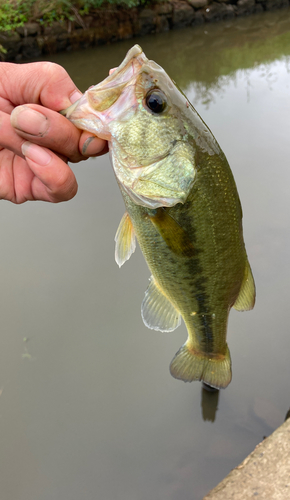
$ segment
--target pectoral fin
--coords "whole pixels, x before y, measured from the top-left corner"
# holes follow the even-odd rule
[[[115,238],[116,245],[115,246],[115,259],[120,268],[130,257],[135,250],[136,246],[136,239],[134,229],[130,217],[126,211],[122,218],[116,233]]]
[[[162,292],[156,283],[153,277],[151,277],[149,286],[145,293],[141,308],[141,313],[144,323],[148,328],[158,330],[164,332],[169,332],[174,330],[181,324],[181,317],[179,313],[167,298]]]
[[[194,248],[192,243],[187,233],[181,225],[163,208],[156,209],[156,215],[149,216],[151,221],[162,237],[172,252],[178,255],[189,257],[194,256]]]
[[[244,277],[238,297],[235,302],[233,306],[236,310],[241,311],[251,310],[254,306],[255,302],[255,285],[254,280],[250,266],[247,260]]]

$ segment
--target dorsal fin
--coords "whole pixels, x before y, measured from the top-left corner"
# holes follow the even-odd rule
[[[134,229],[130,217],[126,211],[121,220],[115,236],[115,243],[116,241],[115,250],[115,259],[120,268],[130,257],[135,250],[136,246],[136,239]]]
[[[158,330],[164,332],[169,332],[174,330],[181,324],[181,315],[162,292],[153,277],[151,277],[149,286],[145,293],[145,295],[141,307],[141,313],[144,323],[148,328]]]
[[[254,280],[250,266],[247,259],[244,277],[239,294],[233,306],[236,310],[241,311],[251,310],[254,306],[255,302],[255,285]]]

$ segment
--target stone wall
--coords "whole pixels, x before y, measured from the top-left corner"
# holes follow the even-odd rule
[[[289,6],[289,0],[225,0],[221,1],[201,0],[190,0],[184,1],[171,0],[165,3],[159,2],[149,7],[128,9],[112,6],[94,11],[88,16],[79,19],[74,22],[55,23],[49,27],[44,27],[37,23],[27,23],[24,27],[18,28],[14,31],[0,32],[0,44],[6,51],[5,55],[0,49],[0,59],[7,61],[23,61],[39,57],[43,54],[48,54],[66,50],[72,50],[131,38],[138,35],[144,35],[152,33],[159,33],[173,29],[213,22]]]

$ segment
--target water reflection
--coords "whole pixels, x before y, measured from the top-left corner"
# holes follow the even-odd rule
[[[71,202],[54,206],[33,203],[17,206],[1,202],[1,338],[0,388],[1,422],[0,480],[2,499],[73,500],[112,499],[199,500],[285,419],[285,394],[289,394],[289,360],[290,202],[289,136],[290,125],[289,72],[289,11],[281,11],[222,24],[191,29],[138,39],[71,54],[60,54],[52,58],[65,67],[82,90],[104,78],[109,68],[118,65],[134,42],[140,43],[148,56],[160,62],[174,79],[189,92],[201,115],[216,136],[228,158],[235,176],[243,206],[245,239],[258,290],[256,308],[245,315],[234,311],[229,319],[228,335],[233,367],[233,379],[227,390],[207,395],[197,383],[185,384],[170,377],[167,364],[187,336],[184,325],[170,336],[149,330],[142,324],[139,307],[150,275],[139,250],[120,271],[114,263],[114,235],[125,209],[107,156],[73,166],[79,183],[79,194]]]
[[[65,66],[78,86],[83,91],[93,84],[97,83],[107,76],[109,68],[118,66],[128,49],[136,42],[140,44],[148,57],[158,61],[183,90],[190,90],[194,92],[194,106],[201,104],[207,106],[218,99],[223,98],[229,84],[238,85],[239,73],[244,75],[249,101],[252,83],[257,78],[262,79],[268,84],[270,89],[277,78],[273,69],[272,63],[278,60],[282,60],[289,73],[290,67],[290,15],[287,9],[275,11],[220,23],[214,23],[163,34],[130,40],[107,46],[88,49],[79,53],[80,57],[70,58],[65,54],[60,54],[53,57],[56,61]],[[252,69],[257,72],[253,76]],[[170,57],[173,52],[176,57]]]
[[[216,413],[218,409],[219,394],[219,390],[209,386],[203,382],[201,390],[201,399],[202,417],[204,421],[209,421],[214,422],[216,417]]]
[[[290,20],[288,11],[284,10],[261,16],[254,16],[224,23],[213,24],[201,26],[194,30],[190,29],[184,30],[182,36],[177,35],[173,37],[169,33],[171,51],[179,56],[170,61],[170,75],[178,81],[179,86],[186,88],[192,81],[203,93],[210,89],[212,93],[227,85],[229,78],[236,78],[236,71],[251,69],[263,64],[268,64],[282,57],[288,59],[290,52]],[[164,37],[156,40],[153,52],[151,48],[149,56],[155,58],[168,64],[168,40]],[[206,59],[200,55],[204,53],[206,48]]]

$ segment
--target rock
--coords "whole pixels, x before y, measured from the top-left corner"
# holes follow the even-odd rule
[[[180,28],[214,21],[232,19],[235,15],[240,16],[289,6],[289,0],[213,0],[159,0],[151,5],[142,7],[136,7],[129,9],[120,5],[116,7],[109,3],[103,8],[93,9],[90,13],[72,21],[56,22],[45,28],[38,23],[30,22],[14,31],[0,32],[0,43],[7,53],[0,52],[0,59],[8,61],[30,59],[38,57],[43,53],[52,53],[64,50],[70,50],[78,48],[85,48],[95,44],[107,43],[130,38],[136,35],[141,36],[152,33],[158,33],[166,31],[172,28]]]
[[[264,10],[261,4],[256,4],[255,7],[254,13],[260,13],[264,11]]]
[[[252,499],[267,500],[276,500],[281,499],[285,500],[289,498],[290,480],[290,464],[289,460],[290,448],[290,422],[288,419],[284,424],[277,429],[273,434],[257,445],[255,449],[243,462],[230,472],[228,476],[218,485],[205,496],[203,500],[248,500]]]
[[[211,4],[203,11],[205,19],[208,22],[213,22],[221,20],[230,19],[234,17],[235,15],[235,10],[233,5],[227,5],[224,3],[220,3],[214,2]]]
[[[17,28],[16,27],[16,31],[21,37],[36,36],[40,35],[41,29],[40,25],[37,23],[26,23],[25,25]]]
[[[208,5],[209,1],[207,0],[188,0],[188,3],[195,9],[199,9],[204,7]]]
[[[68,41],[71,46],[73,50],[81,49],[85,49],[93,45],[95,38],[95,32],[93,29],[89,28],[89,29],[78,30],[78,31],[70,34],[69,39]]]
[[[237,5],[239,7],[244,8],[242,7],[249,8],[250,8],[254,6],[255,4],[255,0],[238,0]]]
[[[158,33],[167,31],[170,29],[170,25],[169,21],[171,20],[173,10],[173,6],[171,2],[168,2],[164,3],[158,3],[153,6],[154,12],[156,13],[155,20],[155,32]]]
[[[51,26],[46,26],[43,31],[44,36],[55,36],[59,35],[63,33],[67,33],[67,27],[66,23],[57,22],[53,22]]]
[[[66,50],[68,46],[71,46],[71,41],[70,43],[71,38],[71,34],[69,33],[63,33],[56,37],[55,43],[56,47],[55,50],[56,52],[60,52]]]
[[[38,46],[41,47],[43,53],[47,53],[49,54],[58,52],[66,50],[74,50],[82,48],[84,49],[87,48],[95,43],[95,34],[96,30],[92,28],[76,30],[71,33],[67,31],[57,34],[59,35],[38,37],[37,40]]]
[[[38,36],[36,39],[38,46],[42,54],[43,50],[43,47],[45,42],[43,37],[42,36]]]
[[[127,20],[120,22],[118,29],[118,36],[120,40],[123,39],[128,39],[132,38],[134,34],[133,30],[133,26],[130,20],[128,18]]]
[[[147,8],[145,8],[140,11],[139,16],[136,20],[134,24],[134,34],[137,35],[143,36],[147,34],[154,33],[155,31],[155,24],[156,14],[154,10]]]
[[[256,7],[255,0],[238,0],[237,5],[237,11],[236,9],[237,16],[243,15],[247,15],[255,12]]]
[[[94,16],[83,16],[82,18],[83,22],[86,27],[86,28],[90,28],[94,18],[92,17]]]
[[[191,25],[194,19],[194,9],[186,2],[181,1],[183,2],[174,3],[173,6],[172,24],[173,28],[180,28]]]
[[[97,43],[100,44],[109,42],[119,40],[119,23],[120,21],[118,16],[117,11],[112,10],[104,11],[104,12],[100,11],[99,15],[94,20],[91,25],[91,29],[93,29],[95,34],[94,36]]]
[[[205,21],[204,17],[201,11],[199,11],[195,12],[195,14],[194,19],[192,25],[199,25],[204,23]]]
[[[37,42],[37,41],[36,37],[27,37],[22,40],[20,51],[21,51],[21,55],[24,60],[27,59],[33,59],[39,57],[41,54],[41,50]]]
[[[158,14],[160,14],[170,16],[173,10],[173,7],[171,3],[169,2],[165,2],[167,3],[158,3],[154,5],[154,11]]]
[[[153,20],[155,17],[155,11],[151,9],[147,8],[145,8],[140,11],[139,16],[140,19],[144,19],[149,20],[147,19]]]
[[[289,5],[289,1],[287,0],[266,0],[265,4],[264,2],[264,7],[266,11],[271,10],[272,10],[284,7],[288,7]]]
[[[38,43],[40,46],[40,41],[41,39],[42,50],[44,54],[49,54],[56,53],[57,51],[57,37],[55,36],[44,36],[39,40],[38,38]],[[66,35],[67,38],[69,36],[67,32]],[[67,45],[63,46],[63,49],[67,47],[65,46]]]
[[[21,45],[21,38],[19,34],[15,32],[11,31],[2,31],[4,32],[0,32],[0,45],[2,45],[6,51],[6,53],[2,54],[2,58],[7,61],[14,60],[19,53]]]
[[[156,27],[155,29],[156,33],[160,33],[162,32],[169,31],[170,28],[169,21],[165,15],[158,15],[156,19]]]

